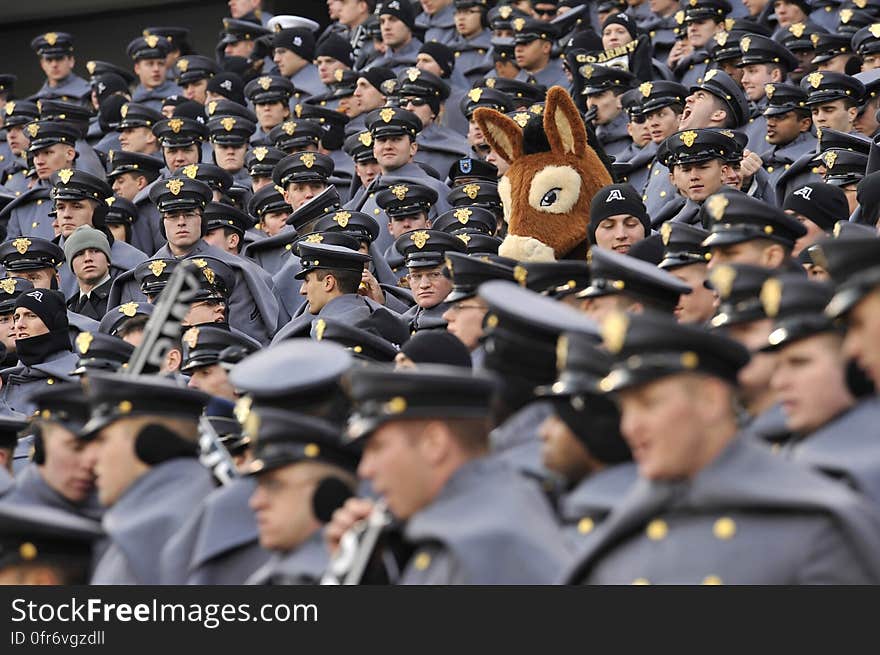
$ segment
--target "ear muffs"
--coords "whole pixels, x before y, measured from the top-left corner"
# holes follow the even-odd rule
[[[32,446],[32,461],[38,465],[45,465],[45,450],[41,428],[34,424],[32,432],[33,437]]]
[[[196,443],[185,440],[167,428],[157,424],[147,424],[141,430],[135,439],[134,447],[136,456],[147,465],[153,466],[177,457],[195,457],[198,453],[198,448]]]

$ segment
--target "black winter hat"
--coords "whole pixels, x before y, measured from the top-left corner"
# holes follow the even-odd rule
[[[35,289],[29,292],[19,295],[15,303],[15,309],[22,307],[30,310],[39,317],[50,331],[55,331],[68,328],[67,309],[64,297],[61,292],[47,289]]]

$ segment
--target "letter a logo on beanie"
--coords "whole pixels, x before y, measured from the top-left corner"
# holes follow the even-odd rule
[[[793,192],[793,195],[800,196],[806,200],[810,200],[813,188],[805,186]]]
[[[38,302],[42,303],[43,292],[39,291],[34,291],[29,293],[28,292],[27,296],[35,298]]]
[[[624,201],[625,199],[619,189],[612,189],[609,195],[606,199],[606,203],[614,201]]]

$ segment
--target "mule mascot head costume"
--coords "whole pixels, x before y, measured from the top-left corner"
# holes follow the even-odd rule
[[[510,167],[499,183],[498,188],[509,230],[499,250],[499,254],[521,261],[549,261],[566,258],[584,259],[588,246],[589,209],[592,198],[599,189],[613,182],[603,160],[588,143],[586,128],[572,98],[563,88],[556,86],[548,91],[543,115],[534,117],[522,130],[515,121],[494,109],[478,108],[474,116],[488,144]]]

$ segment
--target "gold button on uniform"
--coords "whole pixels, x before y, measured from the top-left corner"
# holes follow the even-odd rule
[[[722,540],[730,540],[735,534],[737,529],[734,520],[728,517],[721,517],[715,521],[713,528],[713,533],[716,538]]]
[[[422,571],[428,568],[431,562],[431,558],[429,554],[425,552],[421,552],[415,557],[414,562],[414,566],[417,570]]]
[[[590,517],[585,517],[580,520],[578,524],[578,532],[582,534],[586,534],[592,531],[594,527],[594,522]]]
[[[767,170],[768,173],[772,173],[774,171],[774,167],[770,166],[768,166],[766,170]]]
[[[716,575],[707,575],[702,581],[701,585],[723,585],[721,578]]]
[[[56,381],[52,378],[48,378],[47,380],[47,384],[49,385],[53,385],[55,382]]]
[[[661,191],[659,195],[661,198],[666,196],[667,194],[667,192],[665,191]]]
[[[638,586],[644,586],[649,585],[651,584],[649,580],[645,578],[637,578],[632,581],[631,585]]]
[[[664,520],[656,519],[647,524],[646,533],[649,539],[656,541],[664,539],[668,533],[668,526]]]
[[[375,208],[374,210],[374,214],[377,215],[381,214],[380,213],[380,209],[379,208]]]

